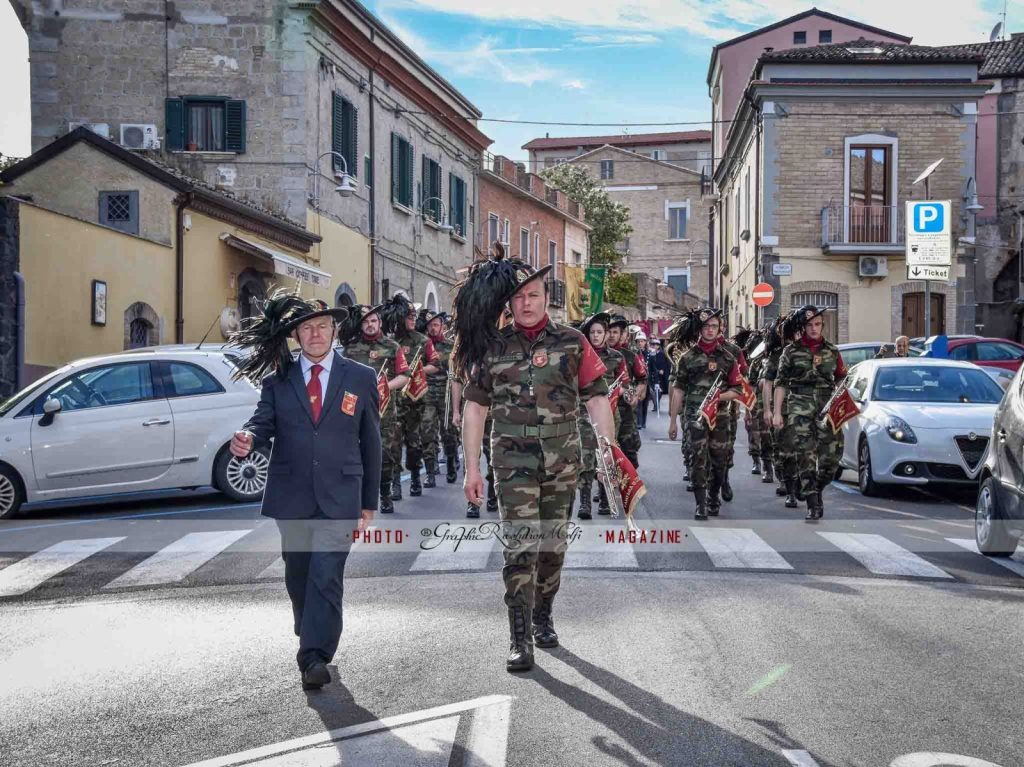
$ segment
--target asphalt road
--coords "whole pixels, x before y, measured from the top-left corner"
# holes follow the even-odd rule
[[[678,444],[664,441],[664,422],[651,417],[640,461],[648,493],[635,517],[654,542],[619,542],[622,520],[585,521],[572,543],[556,612],[562,648],[539,652],[536,670],[516,677],[503,671],[508,629],[501,603],[500,550],[492,539],[451,539],[466,521],[459,486],[445,486],[399,503],[394,517],[378,517],[376,529],[393,543],[357,543],[347,569],[346,628],[336,660],[336,682],[320,693],[302,693],[294,663],[295,641],[278,563],[276,530],[253,507],[231,506],[213,494],[111,501],[87,507],[38,509],[0,530],[0,747],[0,763],[15,765],[189,765],[193,764],[324,765],[855,765],[1007,767],[1024,763],[1019,640],[1024,628],[1024,557],[999,563],[970,551],[972,493],[898,492],[886,499],[864,499],[848,484],[826,491],[826,518],[809,525],[751,474],[744,449],[737,449],[736,498],[716,521],[697,523],[682,485]]]

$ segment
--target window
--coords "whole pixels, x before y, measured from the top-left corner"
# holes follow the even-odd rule
[[[441,222],[442,190],[441,165],[425,155],[422,158],[421,172],[422,176],[422,214],[436,223]]]
[[[793,45],[803,45],[807,43],[807,35],[806,31],[795,31],[793,34]]]
[[[510,243],[510,235],[511,223],[509,219],[505,217],[503,224],[502,233],[502,237],[501,241],[507,248]]]
[[[536,255],[535,257],[539,259],[539,255],[541,251],[541,246],[540,244],[541,240],[541,236],[539,232],[534,234],[534,247],[533,251]]]
[[[665,268],[664,281],[678,294],[684,293],[688,291],[690,275],[690,269]]]
[[[106,226],[131,234],[139,235],[139,224],[138,191],[129,191],[125,192],[99,192],[99,223]]]
[[[495,242],[499,241],[499,218],[496,214],[490,213],[488,220],[488,238],[487,249]]]
[[[449,173],[449,207],[450,223],[454,228],[454,233],[461,237],[465,237],[466,229],[466,183],[460,176]]]
[[[1015,361],[1021,358],[1024,351],[1018,347],[1007,343],[993,342],[984,342],[982,343],[974,344],[977,348],[977,360],[982,361]]]
[[[949,358],[954,360],[963,361],[972,361],[977,359],[977,352],[976,345],[972,344],[962,344],[949,350]]]
[[[744,225],[744,229],[749,230],[751,227],[751,215],[750,184],[750,171],[748,167],[745,175],[744,188],[744,195],[745,199],[744,204],[745,218]]]
[[[615,249],[618,253],[627,254],[630,252],[630,239],[631,238],[627,237],[622,240],[616,243]]]
[[[997,404],[1002,399],[1003,389],[979,368],[969,369],[939,366],[915,367],[909,363],[881,367],[877,372],[872,392],[872,399],[878,401],[901,402]]]
[[[205,370],[195,365],[177,362],[168,362],[167,367],[167,374],[164,380],[166,396],[175,397],[195,396],[224,392],[223,387]]]
[[[571,265],[582,265],[582,255],[580,252],[573,250],[571,253]]]
[[[530,260],[530,233],[528,229],[522,228],[520,230],[520,257],[525,261],[532,263]]]
[[[129,327],[129,349],[145,348],[150,345],[149,339],[153,328],[152,324],[145,318],[138,317],[131,321]]]
[[[851,396],[858,402],[863,401],[867,388],[868,379],[866,374],[859,374],[850,386]],[[843,357],[845,363],[849,366],[856,364],[847,360],[845,351]]]
[[[413,149],[411,144],[396,133],[392,133],[392,202],[412,209],[413,203],[413,182],[414,162]]]
[[[686,239],[687,229],[687,224],[688,206],[684,204],[669,203],[668,212],[669,230],[667,239],[674,240]]]
[[[165,99],[165,148],[170,151],[201,151],[245,153],[246,101],[221,97],[189,96]]]
[[[557,243],[554,241],[549,241],[548,254],[548,265],[555,267],[557,262]]]
[[[37,411],[41,413],[42,403],[47,398],[57,398],[61,403],[63,412],[106,406],[127,404],[153,399],[154,393],[149,363],[133,363],[112,365],[90,369],[71,376],[53,389],[37,402]]]
[[[850,144],[848,157],[849,209],[849,232],[850,242],[858,243],[869,242],[890,242],[892,212],[889,208],[890,202],[890,158],[892,146],[886,145],[877,146]]]
[[[667,154],[665,150],[653,150],[650,155],[651,159],[658,161],[665,161],[667,157]]]
[[[602,160],[600,163],[600,178],[603,180],[614,179],[614,161],[610,160]]]
[[[828,44],[832,43],[832,30],[819,30],[818,35],[818,44]]]
[[[381,279],[381,301],[387,300],[391,298],[390,287],[390,279]]]
[[[337,153],[344,157],[344,169],[337,157],[332,155],[332,166],[335,171],[345,171],[353,177],[358,177],[358,110],[351,102],[336,93],[332,93],[332,151]]]
[[[735,225],[734,233],[733,244],[737,246],[739,245],[739,237],[742,230],[741,227],[741,192],[739,184],[737,184],[734,200],[735,218],[734,227]]]
[[[711,168],[712,152],[709,150],[701,150],[697,152],[697,158],[699,165],[699,171],[706,176],[710,176],[711,172]]]

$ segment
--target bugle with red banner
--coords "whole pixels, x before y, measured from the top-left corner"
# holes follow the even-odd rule
[[[626,520],[628,529],[636,531],[637,527],[631,518],[638,502],[646,493],[646,489],[634,466],[618,446],[610,443],[605,437],[598,435],[598,473],[608,499],[613,518],[619,516],[621,511]]]
[[[425,395],[429,388],[427,378],[423,368],[422,353],[422,349],[417,353],[411,366],[410,380],[403,389],[403,394],[409,399],[414,402],[418,401]]]
[[[379,397],[379,415],[383,416],[386,411],[390,401],[391,393],[388,379],[385,372],[387,367],[386,360],[377,374],[377,389]]]
[[[845,380],[836,390],[819,415],[824,415],[824,420],[830,425],[834,433],[838,433],[844,424],[859,415],[860,411],[858,406],[851,396]]]
[[[624,380],[627,376],[629,372],[623,372],[617,377],[609,388],[608,395],[610,407],[613,413],[615,413],[618,401],[623,391],[623,386]]]
[[[698,416],[698,422],[703,421],[707,426],[709,432],[713,431],[716,426],[719,405],[723,379],[723,374],[719,373],[708,392],[699,409]]]
[[[757,396],[756,392],[751,385],[746,377],[741,375],[740,382],[741,390],[738,399],[748,411],[752,411],[756,403]]]

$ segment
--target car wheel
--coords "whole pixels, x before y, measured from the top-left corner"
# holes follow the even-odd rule
[[[263,447],[252,450],[249,456],[243,459],[236,458],[226,449],[222,451],[217,460],[214,474],[216,487],[235,502],[256,502],[261,500],[267,483],[269,463],[269,451]]]
[[[21,481],[16,472],[8,466],[0,466],[0,519],[12,519],[18,516],[22,505],[25,499]]]
[[[1019,540],[1008,531],[1005,521],[1001,517],[997,498],[996,483],[994,477],[987,477],[979,488],[975,514],[975,532],[977,547],[982,554],[995,557],[1007,557],[1014,554]]]
[[[864,496],[875,496],[879,494],[879,485],[873,479],[869,445],[866,439],[862,439],[858,451],[858,485],[861,492]]]

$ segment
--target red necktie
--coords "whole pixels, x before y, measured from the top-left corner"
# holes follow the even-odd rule
[[[322,389],[319,379],[319,375],[323,368],[318,364],[313,364],[310,370],[310,379],[307,385],[307,392],[309,396],[314,422],[318,422],[321,414],[322,404]]]

